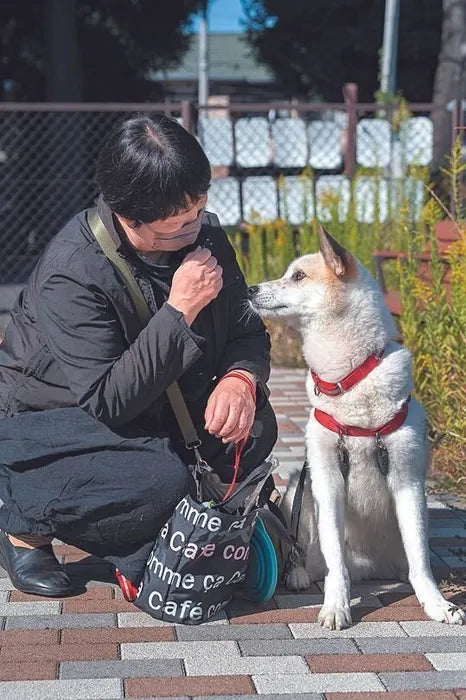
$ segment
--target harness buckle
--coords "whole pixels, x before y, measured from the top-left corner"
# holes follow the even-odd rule
[[[335,388],[328,392],[328,395],[333,396],[337,396],[343,393],[344,391],[340,383],[341,382],[337,382]]]
[[[335,388],[332,389],[327,391],[322,392],[322,390],[314,380],[314,392],[316,396],[318,396],[322,393],[324,393],[328,396],[338,396],[343,393],[344,393],[344,390],[340,383],[341,382],[337,382]]]

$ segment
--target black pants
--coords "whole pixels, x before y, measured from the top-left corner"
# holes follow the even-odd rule
[[[95,420],[77,407],[19,414],[0,420],[0,528],[13,535],[30,534],[53,536],[113,563],[132,581],[140,579],[155,536],[180,500],[193,486],[187,465],[192,462],[192,454],[187,451],[177,435],[140,436],[134,428],[116,431]],[[263,461],[271,452],[277,437],[276,419],[269,403],[256,413],[255,422],[241,461],[242,477]],[[231,478],[234,455],[233,445],[226,445],[206,433],[201,433],[203,457],[226,482]]]

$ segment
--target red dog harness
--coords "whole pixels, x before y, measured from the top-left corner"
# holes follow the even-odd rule
[[[353,437],[377,437],[386,435],[398,429],[405,421],[408,411],[409,396],[408,400],[404,402],[400,410],[395,414],[393,418],[381,427],[374,429],[367,429],[356,426],[349,426],[339,423],[330,415],[316,408],[314,410],[314,416],[319,423],[330,430],[341,435]]]
[[[374,429],[369,429],[341,424],[330,415],[320,409],[314,408],[314,418],[322,425],[332,431],[339,434],[341,439],[343,436],[360,437],[379,437],[395,431],[404,423],[408,412],[408,404],[410,396],[406,399],[400,410],[384,425]],[[334,383],[322,380],[311,368],[310,372],[314,383],[314,391],[317,397],[322,393],[328,396],[338,396],[346,392],[363,379],[376,367],[380,364],[384,351],[383,349],[379,354],[372,354],[358,367],[338,382]]]
[[[322,393],[328,396],[337,396],[351,389],[356,384],[366,377],[374,368],[380,364],[384,350],[377,354],[372,354],[358,367],[349,374],[339,381],[335,383],[322,380],[311,368],[310,371],[314,384],[314,391],[317,397]]]

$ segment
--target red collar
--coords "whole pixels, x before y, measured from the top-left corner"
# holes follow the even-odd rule
[[[338,422],[330,415],[316,408],[314,410],[314,416],[319,423],[330,430],[341,435],[356,437],[374,437],[386,435],[391,433],[398,429],[405,421],[408,411],[409,397],[392,419],[382,426],[375,429],[367,429],[355,426],[347,426]]]
[[[314,391],[317,396],[322,393],[328,396],[337,396],[347,391],[364,378],[377,366],[380,364],[384,350],[377,354],[372,354],[358,367],[338,382],[335,383],[322,380],[311,368],[310,371],[314,384]]]

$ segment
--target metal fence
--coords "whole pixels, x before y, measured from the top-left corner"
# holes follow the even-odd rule
[[[325,207],[321,202],[322,192],[335,192],[341,200],[341,219],[345,217],[349,194],[349,178],[357,168],[363,169],[357,188],[357,214],[369,223],[375,212],[371,200],[374,183],[378,189],[379,216],[388,216],[390,199],[389,184],[393,178],[401,178],[414,166],[428,166],[432,158],[432,124],[427,115],[431,108],[429,104],[409,105],[413,116],[403,122],[401,128],[393,130],[394,109],[367,104],[233,104],[223,107],[196,108],[189,103],[165,104],[23,104],[2,103],[0,110],[0,284],[24,282],[47,243],[71,216],[94,201],[96,194],[94,171],[97,154],[115,123],[136,112],[173,115],[199,138],[212,164],[214,177],[209,196],[209,208],[217,212],[223,225],[234,226],[256,214],[266,220],[285,215],[293,224],[315,214],[325,218]],[[303,171],[312,172],[313,178],[302,178]]]

